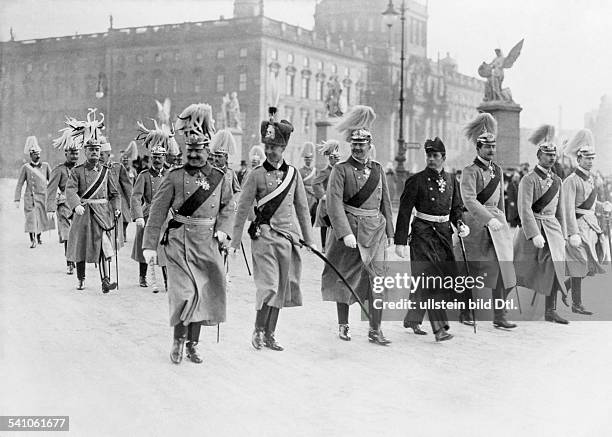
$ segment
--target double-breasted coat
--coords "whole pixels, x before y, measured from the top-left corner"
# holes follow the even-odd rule
[[[149,213],[153,199],[160,186],[163,179],[169,172],[165,167],[158,171],[152,167],[142,171],[137,177],[133,189],[131,199],[131,215],[134,219],[143,218],[146,224],[149,218]],[[132,259],[140,263],[146,263],[142,250],[142,246],[144,231],[144,227],[137,226],[131,254]],[[160,246],[158,249],[158,257],[157,264],[161,266],[165,266],[165,248]]]
[[[20,201],[22,192],[23,185],[26,185],[25,192],[23,196],[23,205],[25,217],[24,232],[31,233],[39,234],[48,230],[54,229],[54,221],[47,218],[47,185],[51,175],[51,170],[49,164],[45,162],[40,162],[36,164],[30,162],[22,166],[18,178],[14,196],[15,202]]]
[[[391,204],[385,174],[381,165],[375,161],[369,160],[364,164],[350,157],[345,161],[336,164],[331,171],[326,191],[327,211],[332,226],[327,235],[326,248],[327,257],[342,274],[362,301],[369,299],[372,286],[373,277],[384,275],[385,250],[387,245],[387,238],[394,238]],[[350,291],[334,271],[326,264],[322,273],[321,290],[323,300],[349,304],[356,302]],[[379,174],[376,186],[368,198],[356,209],[345,204],[362,189],[369,177],[374,177]],[[350,248],[345,245],[342,239],[351,233],[357,238],[357,248]]]
[[[312,186],[315,196],[318,201],[317,209],[316,212],[315,227],[329,227],[331,224],[328,217],[326,201],[326,192],[330,175],[333,167],[329,165],[326,167],[318,171],[313,182]]]
[[[142,249],[157,250],[160,239],[169,211],[174,215],[174,220],[180,220],[181,226],[167,230],[168,241],[165,247],[166,263],[168,274],[168,287],[170,326],[200,322],[206,325],[213,325],[226,321],[226,280],[223,259],[217,240],[214,236],[216,231],[231,233],[235,211],[231,186],[225,181],[222,171],[206,163],[201,169],[186,166],[173,169],[162,180],[153,198],[144,232]],[[179,217],[176,213],[184,203],[201,185],[209,197],[188,217]],[[215,187],[209,182],[217,178],[221,180]]]
[[[562,200],[568,237],[572,235],[579,235],[581,239],[581,246],[573,247],[568,243],[566,247],[566,272],[569,277],[583,277],[605,273],[604,262],[609,260],[608,243],[595,214],[597,208],[601,208],[596,199],[588,209],[579,208],[596,188],[594,178],[589,172],[578,166],[563,182]]]
[[[302,305],[302,295],[300,287],[301,269],[301,257],[297,247],[280,233],[289,237],[296,243],[302,237],[307,244],[313,244],[312,228],[305,189],[299,172],[293,167],[295,175],[286,195],[268,223],[261,225],[261,235],[256,239],[251,241],[251,249],[254,268],[253,272],[256,288],[256,309],[260,310],[265,302],[270,307],[280,308]],[[232,237],[232,248],[239,249],[245,222],[254,204],[275,190],[289,171],[289,167],[284,161],[277,169],[267,159],[262,165],[255,168],[247,175],[240,195]]]
[[[60,244],[68,240],[73,211],[66,205],[66,186],[71,172],[75,165],[74,163],[65,162],[55,167],[51,173],[51,177],[47,187],[47,212],[51,212],[56,213],[58,233]]]
[[[103,166],[100,162],[95,165],[86,162],[83,164],[75,166],[69,177],[66,187],[66,204],[74,214],[72,223],[70,228],[66,256],[69,261],[77,262],[98,263],[103,249],[104,258],[112,257],[115,239],[111,232],[114,228],[114,211],[120,209],[120,199],[118,191],[110,176],[110,171],[107,171],[105,179],[98,190],[87,200],[81,198],[86,191],[98,178]],[[83,205],[85,211],[83,215],[79,215],[73,212],[78,205]]]
[[[463,239],[467,258],[471,273],[481,274],[485,277],[484,285],[489,288],[496,288],[500,272],[503,283],[503,288],[508,289],[516,286],[516,278],[513,262],[513,236],[505,216],[503,172],[499,166],[477,157],[474,163],[464,168],[460,185],[462,201],[466,210],[463,215],[463,221],[470,229],[470,234]],[[482,192],[492,179],[497,188],[482,204],[477,195]],[[488,222],[495,217],[503,225],[502,229],[494,231],[488,227]],[[456,254],[460,247],[455,246],[456,259],[460,259],[462,255]]]
[[[563,204],[560,200],[563,189],[560,185],[558,191],[548,204],[538,213],[534,213],[532,207],[534,203],[552,187],[555,179],[561,184],[560,178],[552,172],[548,171],[537,165],[533,171],[523,177],[519,183],[518,200],[518,209],[522,227],[515,236],[514,243],[514,261],[518,285],[526,287],[546,296],[550,295],[555,279],[559,288],[566,292],[564,283],[565,273],[565,220],[563,210]],[[546,243],[542,249],[534,247],[532,239],[538,235],[542,235]]]

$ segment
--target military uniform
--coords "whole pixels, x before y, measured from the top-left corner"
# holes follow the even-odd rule
[[[14,197],[15,202],[20,202],[22,190],[24,183],[26,186],[23,203],[25,218],[25,223],[24,228],[25,232],[30,234],[31,239],[36,235],[55,228],[53,220],[49,220],[46,213],[47,201],[47,185],[51,175],[51,170],[48,163],[44,162],[34,163],[32,162],[22,165],[18,178],[15,190]]]
[[[427,168],[413,175],[406,180],[404,189],[400,199],[395,236],[395,244],[403,246],[409,243],[412,276],[452,276],[456,274],[455,257],[453,250],[452,236],[453,232],[451,224],[458,226],[463,217],[463,206],[458,182],[454,175],[443,170],[438,173],[435,169]],[[426,309],[421,309],[419,303],[425,299],[439,301],[445,300],[448,296],[448,290],[419,287],[414,296],[418,308],[409,310],[404,321],[404,326],[414,328],[422,323]],[[427,311],[434,334],[442,334],[449,329],[448,319],[445,309],[429,309]],[[445,150],[441,141],[437,138],[431,142],[437,147],[438,141],[442,150]],[[416,210],[415,216],[411,223],[412,210]]]
[[[312,185],[313,191],[318,202],[315,222],[314,226],[324,228],[330,227],[331,223],[328,216],[326,202],[326,191],[333,166],[329,165],[326,167],[318,171]],[[323,240],[321,244],[325,244]]]
[[[67,161],[53,168],[49,183],[47,187],[47,206],[46,204],[47,213],[56,213],[59,242],[64,245],[64,251],[66,256],[67,250],[67,244],[73,212],[66,204],[66,186],[71,173],[75,166],[75,163]],[[68,273],[72,275],[73,265],[72,261],[67,261],[68,269]]]
[[[130,205],[133,187],[133,184],[125,167],[120,162],[111,162],[108,164],[114,182],[120,194],[121,200],[121,211],[122,223],[119,229],[122,233],[118,236],[121,248],[126,238],[127,226],[132,220]]]

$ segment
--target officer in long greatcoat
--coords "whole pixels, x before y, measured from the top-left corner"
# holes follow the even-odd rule
[[[316,216],[317,200],[314,192],[313,185],[316,174],[316,168],[313,164],[314,156],[314,144],[311,142],[305,142],[300,156],[303,158],[304,164],[299,170],[300,174],[302,178],[307,196],[308,204],[311,217],[311,224],[314,224]]]
[[[317,206],[316,217],[314,226],[320,228],[321,243],[322,247],[322,252],[325,252],[327,231],[331,224],[327,211],[326,200],[326,192],[330,175],[333,167],[340,161],[339,141],[331,139],[323,142],[318,148],[318,151],[328,158],[328,164],[325,168],[318,170],[313,183],[313,188],[314,194],[318,201]]]
[[[73,141],[70,141],[62,146],[66,158],[65,162],[60,164],[53,169],[47,188],[47,213],[50,219],[53,215],[57,215],[57,225],[60,244],[64,244],[64,253],[67,254],[67,246],[70,227],[72,220],[73,213],[66,203],[66,186],[72,172],[79,158],[79,150],[77,146]],[[67,274],[72,275],[74,271],[74,262],[67,260]]]
[[[280,309],[285,307],[302,306],[302,296],[300,285],[302,262],[297,246],[301,237],[308,245],[313,245],[312,231],[305,189],[298,170],[284,161],[283,154],[294,127],[287,120],[274,121],[275,108],[270,108],[270,120],[262,121],[260,129],[262,140],[265,146],[266,161],[248,174],[240,196],[231,243],[235,253],[240,247],[244,225],[250,210],[256,201],[256,215],[249,228],[256,289],[256,308],[257,312],[252,340],[255,349],[260,349],[264,346],[280,352],[284,348],[275,340],[275,331]]]
[[[567,324],[570,323],[556,312],[557,293],[560,289],[565,296],[566,290],[564,283],[565,275],[565,239],[566,231],[563,204],[560,200],[562,189],[561,179],[551,171],[556,158],[557,147],[553,142],[555,129],[549,125],[543,125],[535,131],[529,140],[538,147],[537,155],[538,162],[533,171],[523,177],[519,183],[518,202],[518,210],[522,227],[514,238],[514,261],[518,285],[532,289],[536,293],[545,295],[545,321]]]
[[[225,181],[223,172],[207,163],[210,139],[214,131],[210,105],[200,103],[188,106],[178,117],[176,129],[186,136],[187,164],[173,170],[164,178],[154,196],[144,233],[142,246],[145,259],[148,264],[156,259],[158,244],[164,245],[168,274],[168,292],[170,312],[170,325],[174,330],[174,338],[170,356],[172,362],[178,364],[182,361],[186,339],[187,359],[200,364],[203,360],[197,348],[202,325],[216,325],[226,320],[226,287],[225,274],[220,247],[227,246],[227,237],[232,228],[235,208],[231,186]],[[169,211],[173,217],[163,230]]]
[[[145,226],[149,218],[152,201],[160,186],[162,181],[169,171],[164,166],[169,139],[169,135],[161,129],[148,130],[139,122],[140,131],[138,139],[143,141],[144,147],[151,152],[150,168],[143,170],[138,176],[134,185],[131,198],[131,211],[136,227],[136,231],[131,254],[131,258],[139,263],[139,287],[148,287],[147,274],[149,266],[144,256],[142,244]],[[167,283],[164,250],[157,250],[157,264],[163,266],[162,270]],[[152,284],[154,294],[159,291],[158,283]]]
[[[400,200],[395,236],[396,254],[405,259],[408,255],[407,245],[409,241],[412,277],[448,277],[456,274],[455,257],[453,250],[451,223],[457,227],[461,238],[468,237],[470,228],[462,222],[463,206],[458,182],[454,176],[444,170],[446,151],[443,142],[437,137],[424,143],[427,157],[427,168],[407,179]],[[438,288],[434,286],[428,288],[420,286],[414,295],[416,307],[408,311],[404,320],[404,326],[412,328],[415,333],[421,335],[426,334],[419,326],[423,320],[426,309],[421,307],[420,302],[433,300],[437,303],[446,300],[450,291]],[[454,338],[448,333],[449,327],[447,315],[445,310],[430,307],[426,310],[437,342]],[[412,210],[416,210],[414,219],[411,224]]]
[[[471,230],[470,235],[463,240],[471,275],[481,275],[484,279],[484,286],[492,289],[494,314],[493,325],[498,328],[510,329],[515,328],[516,324],[508,322],[505,317],[505,307],[501,306],[499,301],[504,301],[509,293],[516,285],[516,278],[513,262],[513,237],[505,217],[503,172],[500,166],[495,163],[497,122],[489,113],[481,113],[466,126],[466,138],[475,145],[477,155],[472,164],[464,168],[460,184],[462,200],[466,210],[463,215],[463,221]],[[469,320],[473,325],[469,311],[461,311],[460,320]],[[458,259],[463,255],[455,253]]]
[[[604,263],[609,261],[609,249],[607,239],[601,228],[596,216],[596,210],[603,211],[609,214],[612,210],[612,204],[608,201],[602,202],[597,199],[597,189],[595,185],[595,178],[591,171],[596,156],[592,132],[587,129],[582,129],[570,140],[565,153],[576,157],[578,165],[574,170],[563,182],[561,200],[563,204],[567,229],[568,241],[566,248],[566,272],[569,277],[565,282],[566,287],[572,291],[572,312],[585,315],[592,315],[592,312],[585,309],[582,303],[581,288],[583,278],[597,274],[605,273]]]
[[[375,117],[374,111],[368,106],[356,105],[337,126],[338,131],[345,132],[347,140],[351,145],[351,156],[346,160],[335,165],[331,171],[326,193],[326,205],[331,227],[327,242],[327,257],[345,278],[362,301],[368,300],[370,322],[369,341],[381,345],[389,344],[380,327],[382,319],[382,303],[385,297],[382,293],[374,293],[373,288],[374,278],[385,276],[385,248],[392,243],[393,229],[391,204],[384,170],[381,165],[370,157],[372,137],[370,129]],[[339,328],[339,338],[346,341],[351,340],[348,321],[349,305],[357,301],[346,286],[327,263],[322,273],[321,288],[323,300],[336,302]]]
[[[51,173],[51,169],[48,163],[40,161],[40,157],[41,149],[38,144],[36,137],[31,136],[26,139],[24,154],[29,155],[30,159],[29,163],[23,165],[20,171],[15,190],[14,199],[16,207],[19,208],[23,185],[26,184],[23,203],[25,216],[25,232],[29,234],[31,244],[30,248],[35,248],[37,244],[42,244],[41,233],[48,230],[54,229],[54,222],[48,218],[46,211],[47,195],[47,186]]]
[[[71,173],[66,188],[66,204],[74,214],[68,237],[67,259],[76,263],[78,284],[77,289],[84,290],[85,270],[85,263],[96,263],[99,267],[103,293],[107,293],[118,285],[110,280],[110,260],[114,255],[115,238],[111,235],[120,214],[120,199],[118,191],[112,180],[108,167],[100,163],[100,141],[103,119],[97,120],[94,108],[89,113],[85,122],[70,119],[65,123],[69,126],[63,130],[62,138],[57,140],[58,145],[65,144],[68,138],[72,137],[77,144],[85,148],[86,162],[76,166]]]

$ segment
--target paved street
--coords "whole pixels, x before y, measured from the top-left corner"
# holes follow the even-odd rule
[[[69,415],[71,436],[259,435],[391,435],[482,436],[557,435],[588,436],[609,434],[612,423],[609,412],[612,399],[608,378],[612,362],[609,345],[612,334],[611,322],[572,322],[568,327],[539,321],[521,323],[513,333],[495,330],[489,322],[482,322],[477,335],[469,327],[452,323],[455,340],[436,345],[431,334],[421,338],[407,332],[399,322],[386,322],[382,328],[393,344],[385,348],[367,343],[367,323],[358,320],[356,306],[351,309],[353,342],[341,342],[337,337],[335,305],[321,301],[319,288],[322,263],[310,253],[303,252],[303,307],[281,310],[276,336],[287,351],[254,350],[249,343],[254,319],[254,286],[241,257],[231,260],[231,288],[228,298],[228,323],[221,325],[221,342],[216,344],[216,328],[203,328],[201,348],[205,361],[200,365],[187,362],[175,367],[168,358],[173,333],[168,325],[167,295],[138,287],[138,265],[129,258],[135,225],[129,226],[128,245],[120,251],[120,290],[102,295],[96,269],[88,265],[86,291],[76,291],[76,276],[66,276],[63,251],[55,231],[43,234],[44,245],[30,250],[27,234],[23,233],[23,212],[12,205],[15,180],[1,179],[0,184],[0,216],[2,251],[0,301],[0,415]],[[605,295],[612,275],[585,281],[584,300],[594,310],[610,304]],[[569,317],[566,307],[560,313]]]

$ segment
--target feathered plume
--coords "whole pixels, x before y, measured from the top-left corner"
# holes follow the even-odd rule
[[[465,137],[471,142],[475,144],[477,143],[479,137],[484,133],[489,133],[497,136],[497,122],[491,114],[487,113],[480,113],[464,127],[464,131]]]
[[[313,157],[314,155],[314,144],[311,142],[305,142],[303,146],[301,156],[304,157]]]
[[[234,155],[236,151],[236,142],[232,134],[229,129],[222,129],[216,133],[212,138],[210,144],[210,148],[212,153],[224,153],[230,155]]]
[[[330,155],[335,153],[339,154],[340,144],[337,140],[333,139],[328,139],[330,140],[325,141],[321,144],[317,146],[317,151],[325,155]]]
[[[212,110],[210,105],[203,103],[198,104],[192,104],[185,108],[178,117],[175,127],[177,131],[182,131],[185,136],[191,133],[203,136],[211,136],[215,133],[212,116]]]
[[[59,149],[71,146],[80,148],[89,143],[99,143],[99,138],[104,127],[104,114],[100,113],[101,118],[98,120],[96,117],[97,108],[89,108],[86,121],[79,121],[72,117],[66,117],[65,123],[67,127],[61,130],[61,136],[53,142],[54,147]]]
[[[166,125],[170,125],[170,118],[171,102],[169,98],[166,98],[163,103],[163,104],[157,100],[155,100],[158,110],[158,120],[162,126]]]
[[[26,139],[24,150],[24,154],[28,154],[32,151],[36,151],[40,152],[41,150],[36,137],[34,136],[28,136]]]
[[[261,160],[262,160],[266,159],[264,150],[261,146],[257,145],[254,145],[249,152],[249,159],[252,160],[256,157],[257,157]]]
[[[138,151],[137,144],[135,141],[131,141],[128,146],[123,152],[122,155],[127,155],[129,160],[133,161],[137,160],[138,156]]]
[[[595,144],[594,139],[592,132],[588,129],[580,129],[567,144],[564,153],[573,157],[577,157],[577,152],[581,149],[594,149]]]
[[[371,127],[376,117],[374,110],[370,106],[360,105],[356,105],[337,123],[336,128],[337,130],[345,134],[346,141],[350,141],[351,135],[354,130],[363,129],[371,130]]]
[[[138,134],[136,138],[137,141],[142,141],[145,147],[150,150],[157,146],[163,146],[167,151],[168,147],[168,133],[161,129],[158,124],[156,120],[152,120],[154,123],[154,129],[147,129],[142,122],[138,121],[137,123],[138,129]]]
[[[554,126],[545,124],[536,129],[529,138],[528,141],[534,145],[538,145],[543,142],[552,142],[554,138],[555,134],[555,130]]]
[[[376,146],[373,144],[371,144],[370,148],[369,157],[371,161],[375,161],[376,159],[377,152],[376,150]]]

